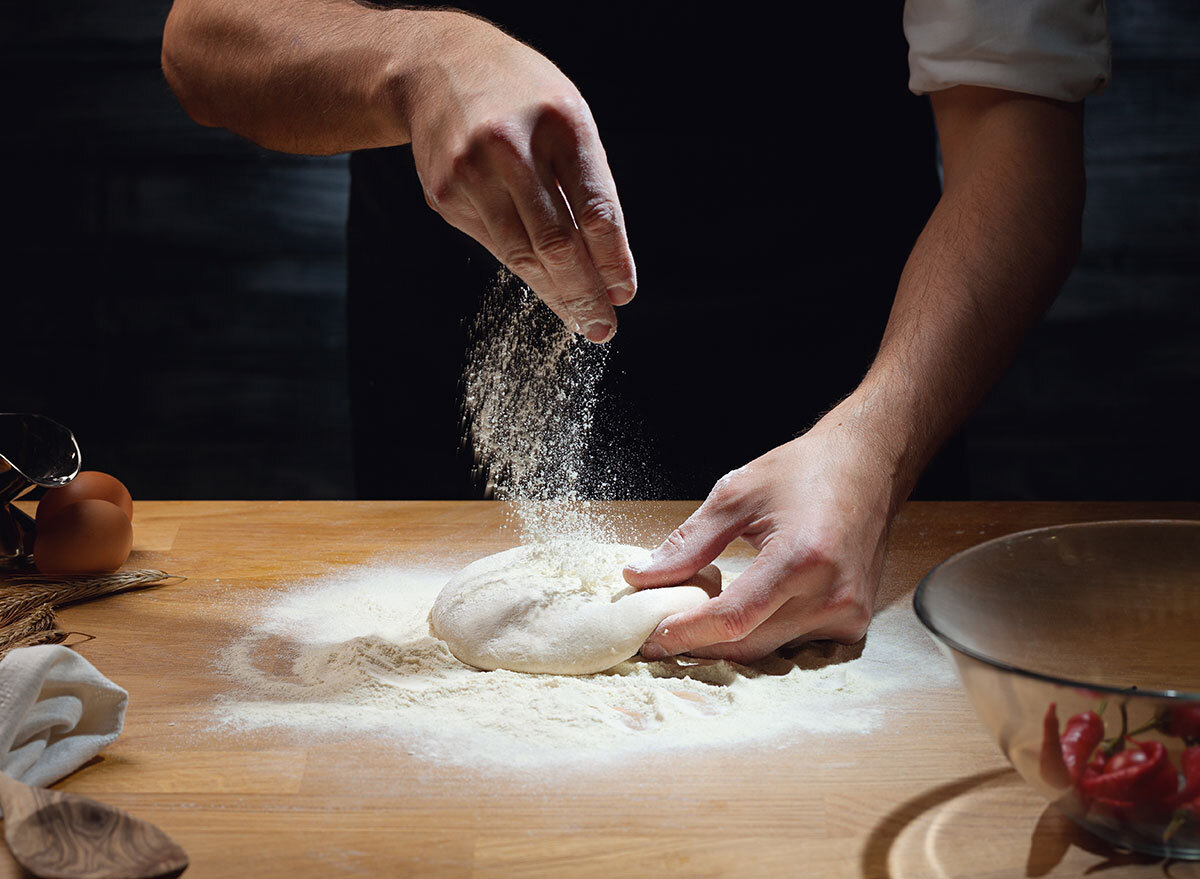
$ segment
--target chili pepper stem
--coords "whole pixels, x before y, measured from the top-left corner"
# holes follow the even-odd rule
[[[1128,728],[1128,719],[1127,704],[1122,702],[1120,706],[1121,722],[1121,729],[1117,736],[1102,743],[1101,750],[1107,758],[1124,749],[1125,738],[1129,735]]]
[[[1189,820],[1190,812],[1186,809],[1177,809],[1173,815],[1171,821],[1163,833],[1162,839],[1164,843],[1169,843],[1174,836],[1183,826]]]
[[[1132,737],[1156,729],[1159,725],[1157,720],[1153,720],[1141,726],[1125,733],[1125,737]]]

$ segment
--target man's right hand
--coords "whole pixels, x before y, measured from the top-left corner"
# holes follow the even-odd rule
[[[548,59],[482,20],[456,11],[376,7],[353,0],[175,0],[163,32],[163,71],[187,112],[201,124],[228,128],[267,148],[302,154],[328,154],[411,143],[428,203],[446,220],[479,241],[535,291],[570,328],[599,343],[611,337],[617,324],[613,307],[633,299],[637,278],[615,187],[591,112],[575,87]]]
[[[630,302],[636,290],[636,273],[613,177],[591,112],[574,84],[544,56],[479,19],[447,12],[430,21],[430,43],[416,72],[406,79],[402,99],[417,168],[429,205],[452,225],[476,239],[529,286],[571,328],[595,343],[609,340],[618,325],[613,307]]]

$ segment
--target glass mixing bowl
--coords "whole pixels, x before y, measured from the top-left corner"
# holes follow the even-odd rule
[[[1079,824],[1113,844],[1164,857],[1200,858],[1200,522],[1167,520],[1101,522],[1043,528],[993,539],[951,557],[926,574],[913,598],[918,617],[955,664],[970,702],[1019,774]]]

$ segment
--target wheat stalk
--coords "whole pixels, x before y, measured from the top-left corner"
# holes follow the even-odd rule
[[[0,628],[8,627],[26,616],[38,607],[47,603],[44,597],[36,594],[26,596],[16,595],[9,597],[0,597]]]
[[[6,646],[0,645],[0,659],[10,652],[19,648],[49,644],[55,644],[62,643],[72,633],[56,628],[52,628],[37,633],[33,633]]]
[[[57,608],[117,593],[159,585],[173,579],[183,580],[159,570],[146,569],[127,571],[111,574],[66,578],[28,573],[0,574],[0,657],[18,647],[61,642],[70,634],[56,628],[53,610]]]
[[[50,643],[40,638],[47,633],[56,631],[54,612],[53,606],[47,603],[39,606],[18,620],[0,628],[0,656],[19,646],[26,646],[33,643]]]
[[[11,576],[0,576],[0,624],[17,614],[26,613],[37,604],[46,603],[59,607],[116,593],[158,585],[175,578],[159,570],[133,570],[114,574],[67,578],[26,574]]]

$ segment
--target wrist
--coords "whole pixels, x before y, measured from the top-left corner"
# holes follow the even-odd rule
[[[388,19],[383,38],[387,47],[379,105],[397,144],[410,142],[414,128],[437,100],[431,97],[439,81],[444,78],[444,69],[458,52],[457,48],[471,27],[481,24],[479,20],[458,11],[446,10],[399,9],[386,12]]]
[[[874,484],[874,492],[893,514],[911,493],[924,466],[932,452],[927,452],[916,428],[917,419],[912,415],[895,411],[888,401],[874,396],[861,386],[819,420],[811,431],[833,440],[863,479]]]

